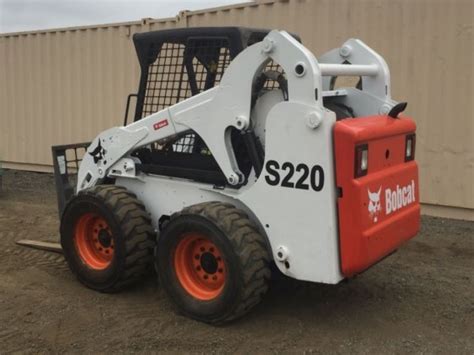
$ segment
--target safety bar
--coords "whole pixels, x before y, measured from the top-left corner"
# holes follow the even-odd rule
[[[130,105],[130,101],[132,97],[138,98],[138,94],[137,94],[131,93],[133,94],[129,94],[127,98],[125,111],[124,120],[124,124],[122,125],[126,126],[127,125],[129,110]]]
[[[365,65],[359,64],[334,64],[320,63],[319,65],[321,72],[323,76],[376,76],[379,72],[379,67],[374,64]]]

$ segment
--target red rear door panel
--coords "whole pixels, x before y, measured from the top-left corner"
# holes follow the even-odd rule
[[[419,229],[420,213],[418,178],[418,168],[415,161],[405,162],[405,148],[406,136],[415,132],[416,128],[414,121],[408,118],[395,119],[385,116],[373,116],[361,118],[341,120],[335,124],[334,141],[337,186],[341,189],[341,195],[338,200],[340,251],[342,273],[348,278],[366,269],[398,248],[402,243],[416,235]],[[364,177],[355,178],[355,147],[361,144],[368,144],[368,172]]]

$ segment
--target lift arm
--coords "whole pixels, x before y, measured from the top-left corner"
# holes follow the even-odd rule
[[[311,52],[286,32],[273,30],[267,35],[264,40],[247,48],[234,59],[226,70],[219,85],[202,93],[192,97],[124,127],[117,127],[104,131],[95,138],[84,157],[78,173],[77,192],[95,185],[108,176],[124,176],[135,177],[135,161],[127,156],[136,149],[190,130],[196,132],[205,142],[230,185],[236,185],[243,182],[244,176],[239,170],[231,144],[230,133],[231,126],[242,131],[250,126],[251,97],[254,80],[271,59],[283,68],[288,81],[288,100],[311,106],[311,112],[308,116],[309,125],[314,129],[318,127],[323,117],[323,75],[366,75],[385,85],[389,79],[385,62],[371,60],[368,65],[358,64],[351,67],[345,64],[319,64]],[[390,108],[394,105],[385,89],[378,101],[385,102]],[[350,47],[357,49],[358,41]],[[329,58],[333,57],[330,51]]]

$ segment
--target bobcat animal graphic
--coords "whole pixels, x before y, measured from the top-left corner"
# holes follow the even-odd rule
[[[380,196],[381,192],[381,187],[380,187],[377,192],[371,192],[368,188],[368,194],[369,200],[368,209],[370,216],[376,224],[378,220],[378,216],[381,210]]]

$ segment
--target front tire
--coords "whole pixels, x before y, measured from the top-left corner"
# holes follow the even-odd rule
[[[70,201],[66,207],[61,220],[61,243],[65,257],[71,270],[83,284],[92,289],[103,292],[113,292],[118,291],[142,278],[151,268],[153,261],[154,235],[150,218],[143,205],[133,194],[122,187],[111,185],[100,185],[82,191]]]
[[[262,296],[267,292],[270,275],[269,263],[270,258],[265,239],[245,213],[231,205],[219,202],[209,202],[191,206],[173,215],[159,236],[155,253],[155,261],[161,285],[182,313],[197,320],[213,324],[221,324],[239,318],[260,302]]]

